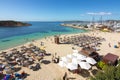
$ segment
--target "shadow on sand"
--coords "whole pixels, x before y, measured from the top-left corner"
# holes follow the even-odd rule
[[[51,56],[51,53],[46,53],[45,55],[47,56]]]
[[[87,71],[89,70],[82,69],[80,73],[79,74],[83,77],[90,77],[90,72]]]
[[[48,64],[52,63],[48,60],[42,60],[41,63]]]

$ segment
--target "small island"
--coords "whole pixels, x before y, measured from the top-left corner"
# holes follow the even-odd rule
[[[31,26],[31,24],[26,23],[18,21],[14,21],[8,20],[10,21],[0,21],[0,27],[16,27],[27,26]]]

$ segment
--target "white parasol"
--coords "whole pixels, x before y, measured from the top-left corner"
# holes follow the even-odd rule
[[[93,65],[97,63],[93,58],[89,57],[87,57],[86,60],[87,62]]]
[[[84,69],[88,70],[92,67],[91,66],[89,63],[85,62],[80,62],[79,64],[82,69]]]
[[[72,70],[74,70],[78,68],[77,64],[69,63],[65,66],[69,69]]]

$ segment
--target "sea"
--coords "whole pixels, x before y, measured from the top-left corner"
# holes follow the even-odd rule
[[[32,21],[28,21],[30,22],[26,22],[32,24],[32,26],[16,27],[0,27],[0,50],[4,50],[10,48],[21,45],[25,43],[29,42],[33,40],[35,40],[43,38],[50,36],[59,35],[66,34],[81,33],[88,32],[85,30],[77,29],[63,26],[59,25],[63,22],[46,22]]]

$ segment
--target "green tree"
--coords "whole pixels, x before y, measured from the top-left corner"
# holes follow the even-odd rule
[[[96,77],[95,80],[104,80],[105,79],[105,75],[103,75],[103,72],[99,71],[101,72],[98,72],[96,76],[94,77]],[[101,78],[101,76],[102,76],[102,77]]]
[[[119,66],[115,67],[117,66],[104,66],[104,68],[102,70],[98,71],[98,72],[95,76],[90,78],[90,80],[120,80],[120,64]]]
[[[99,61],[97,64],[98,68],[102,69],[106,64],[102,61]]]
[[[116,73],[115,77],[117,79],[115,80],[120,80],[120,63],[117,67],[115,74]]]
[[[103,68],[104,73],[105,77],[105,80],[115,80],[115,75],[116,67],[112,66],[107,66]]]

